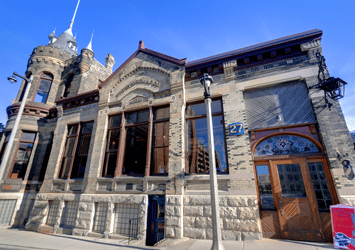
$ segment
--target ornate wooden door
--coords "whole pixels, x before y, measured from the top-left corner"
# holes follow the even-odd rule
[[[284,238],[295,240],[316,241],[322,241],[323,237],[317,205],[317,201],[315,195],[307,164],[304,158],[297,158],[293,159],[270,161],[272,175],[272,180],[274,193],[282,234]]]

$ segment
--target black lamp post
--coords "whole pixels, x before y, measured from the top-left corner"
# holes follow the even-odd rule
[[[209,157],[209,167],[210,179],[211,201],[212,218],[213,234],[213,241],[212,245],[211,250],[225,250],[222,244],[222,240],[220,224],[219,208],[218,189],[216,168],[215,157],[215,152],[213,130],[212,116],[211,107],[211,101],[212,103],[210,92],[210,86],[213,82],[213,78],[206,73],[204,73],[200,80],[201,83],[204,87],[205,92],[204,92],[206,108],[207,120],[208,137]]]
[[[345,89],[345,85],[348,83],[343,80],[339,78],[336,78],[332,77],[326,78],[324,73],[327,68],[324,56],[321,55],[320,52],[317,52],[316,55],[318,62],[319,69],[318,74],[318,84],[309,87],[309,89],[313,89],[314,88],[319,89],[324,91],[324,95],[325,103],[324,107],[328,106],[329,110],[333,104],[328,101],[327,96],[332,100],[336,100],[340,99],[344,97]]]

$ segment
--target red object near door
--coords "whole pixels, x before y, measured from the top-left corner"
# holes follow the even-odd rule
[[[334,247],[338,249],[355,249],[355,209],[354,207],[341,204],[335,205],[330,207],[331,212],[332,226],[333,233]]]

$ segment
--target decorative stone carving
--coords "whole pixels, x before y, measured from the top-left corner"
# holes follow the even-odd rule
[[[321,45],[320,40],[315,40],[317,41],[311,41],[300,45],[302,51],[308,51],[308,55],[310,62],[317,62],[316,53],[319,52],[322,54],[322,49]]]
[[[226,80],[230,80],[234,78],[235,77],[233,69],[235,67],[237,67],[237,60],[233,60],[231,61],[230,61],[223,63],[224,72],[225,78]]]
[[[140,97],[136,97],[131,100],[128,105],[130,105],[143,102],[147,102],[148,100],[147,98],[139,96]]]
[[[141,80],[137,80],[130,83],[118,92],[115,96],[117,98],[123,94],[123,93],[127,91],[131,88],[138,84],[141,84],[158,88],[161,86],[161,85],[162,84],[157,81],[149,79],[139,79]],[[111,95],[115,92],[111,91],[110,93]],[[119,84],[117,83],[113,86],[117,86]]]

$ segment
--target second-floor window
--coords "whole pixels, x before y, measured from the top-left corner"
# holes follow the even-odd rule
[[[36,132],[23,132],[20,140],[18,149],[16,153],[15,159],[11,173],[10,178],[20,178],[24,179],[27,169],[34,144],[36,136]]]
[[[34,100],[35,102],[46,103],[48,98],[49,93],[53,79],[53,77],[52,75],[48,73],[45,73],[41,76],[36,96]]]
[[[88,155],[91,138],[92,131],[94,122],[87,122],[85,123],[74,124],[68,126],[68,132],[65,147],[64,153],[61,166],[61,170],[59,174],[59,178],[72,178],[70,179],[79,178],[83,178],[85,172]]]
[[[209,155],[206,111],[205,102],[187,105],[186,114],[186,123],[187,129],[185,130],[187,142],[186,169],[186,173],[194,173],[205,174],[209,173],[210,162]],[[215,151],[215,158],[217,173],[228,173],[226,154],[223,113],[222,106],[222,100],[218,99],[212,101],[212,116]]]
[[[137,176],[152,175],[166,175],[168,172],[169,148],[169,125],[170,107],[158,107],[155,108],[131,112],[110,116],[109,121],[104,164],[102,171],[102,176],[107,177],[111,177],[123,175]]]

